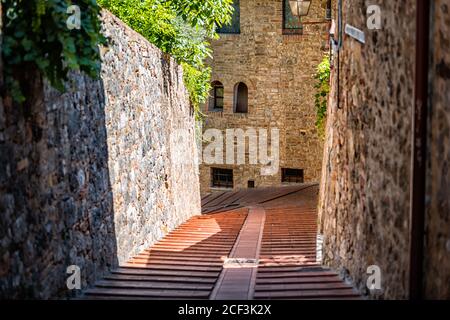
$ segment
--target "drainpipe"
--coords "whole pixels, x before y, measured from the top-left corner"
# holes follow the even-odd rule
[[[331,20],[332,18],[332,2],[331,0],[327,0],[326,5],[326,18],[324,19],[328,20]]]
[[[342,36],[343,38],[342,27],[342,0],[338,0],[338,19],[337,17],[338,23],[338,41],[337,62],[337,109],[341,109],[342,108],[340,104],[340,53],[342,46],[343,41]]]
[[[409,291],[410,299],[417,300],[422,298],[423,290],[424,225],[425,217],[425,196],[427,133],[428,82],[429,48],[429,39],[430,5],[428,0],[416,0],[416,36],[415,91],[413,115],[413,125],[412,160],[410,206],[410,276]]]

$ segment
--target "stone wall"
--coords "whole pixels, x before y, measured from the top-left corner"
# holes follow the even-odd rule
[[[337,58],[334,62],[332,93],[330,97],[319,207],[321,224],[320,228],[324,235],[324,262],[339,271],[364,294],[376,298],[406,298],[408,294],[409,262],[409,212],[412,108],[414,99],[415,6],[405,1],[375,1],[382,9],[382,30],[367,30],[365,9],[374,1],[358,0],[345,0],[343,4],[343,24],[347,23],[363,30],[366,35],[366,43],[362,44],[344,34],[343,45],[339,58],[340,78],[337,79]],[[371,265],[378,265],[382,273],[382,291],[368,292],[366,287],[367,269]]]
[[[169,231],[200,211],[197,153],[194,134],[195,127],[193,114],[183,82],[182,69],[171,59],[111,15],[104,15],[106,27],[104,33],[111,41],[109,48],[102,50],[103,66],[102,77],[106,100],[105,110],[109,157],[109,169],[114,197],[114,207],[119,263],[158,240]]]
[[[159,239],[166,233],[191,216],[200,212],[198,176],[195,163],[194,122],[186,91],[183,84],[181,67],[109,13],[102,12],[103,30],[109,41],[108,47],[101,48],[103,61],[101,79],[93,80],[81,74],[71,74],[67,93],[60,94],[43,82],[38,74],[30,71],[27,75],[29,87],[26,93],[29,98],[26,104],[19,106],[7,97],[0,101],[0,254],[0,298],[51,298],[74,295],[66,289],[66,267],[77,264],[81,269],[82,288],[87,287],[109,270]],[[182,132],[181,138],[171,143],[172,133]]]
[[[431,101],[429,124],[429,139],[428,146],[429,154],[427,180],[427,203],[425,249],[425,297],[432,299],[450,299],[450,160],[450,0],[438,0],[432,2],[433,27],[431,31],[431,57],[432,61],[431,68]]]
[[[205,109],[206,118],[204,129],[215,128],[222,130],[226,128],[264,128],[268,130],[270,138],[270,128],[278,128],[280,132],[280,167],[304,169],[305,182],[318,181],[320,176],[322,144],[315,127],[316,113],[314,102],[315,91],[313,78],[318,65],[327,51],[328,23],[325,19],[325,9],[321,7],[321,1],[313,1],[308,16],[304,18],[304,35],[283,35],[282,28],[283,13],[282,8],[282,0],[266,0],[260,1],[240,0],[240,34],[221,34],[219,40],[213,42],[213,58],[210,62],[213,71],[212,80],[221,82],[224,86],[224,112],[212,112]],[[247,159],[246,165],[202,165],[200,173],[202,194],[211,191],[211,180],[210,167],[234,168],[234,189],[247,188],[247,180],[255,180],[255,187],[281,185],[281,169],[274,175],[264,176],[260,174],[261,165],[250,165]],[[243,81],[248,87],[249,101],[248,114],[233,113],[234,86]]]
[[[337,269],[364,294],[372,298],[408,298],[409,294],[411,156],[412,114],[414,103],[414,87],[416,20],[415,6],[402,1],[377,1],[382,10],[382,30],[367,30],[365,11],[371,1],[349,0],[343,2],[343,21],[364,30],[366,35],[366,44],[362,45],[346,35],[339,58],[340,78],[336,78],[338,61],[335,57],[330,99],[319,205],[321,229],[324,234],[324,263]],[[424,298],[449,299],[450,267],[450,197],[450,175],[449,170],[450,148],[450,120],[449,113],[450,59],[449,52],[450,0],[433,1],[432,10],[430,84],[427,181],[424,260]],[[366,287],[367,269],[371,265],[379,265],[382,275],[382,290],[369,292]]]

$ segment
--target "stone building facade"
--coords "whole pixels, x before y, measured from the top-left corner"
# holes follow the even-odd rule
[[[102,70],[100,80],[94,80],[80,73],[71,73],[67,93],[61,94],[42,81],[40,75],[30,70],[28,77],[27,101],[25,105],[14,104],[9,96],[0,100],[0,299],[37,298],[43,299],[72,296],[77,292],[66,287],[67,267],[75,265],[80,268],[82,290],[91,285],[111,269],[153,243],[193,215],[200,213],[200,203],[197,154],[194,133],[194,118],[183,81],[182,70],[175,62],[108,12],[102,11],[103,32],[108,39],[108,46],[102,48]],[[172,141],[172,133],[183,132],[183,139]]]
[[[232,170],[232,182],[224,185],[235,189],[251,187],[276,186],[295,181],[313,182],[319,180],[322,160],[322,141],[317,132],[315,125],[316,121],[314,75],[318,65],[328,51],[328,38],[329,22],[326,18],[326,11],[322,1],[313,1],[308,15],[302,18],[302,26],[283,17],[289,12],[282,7],[289,9],[288,1],[278,0],[265,0],[261,1],[241,0],[235,2],[235,16],[232,25],[219,30],[220,38],[213,42],[213,58],[210,62],[213,71],[212,76],[213,86],[219,85],[217,92],[212,91],[210,101],[204,107],[205,120],[203,126],[204,130],[214,128],[222,131],[225,139],[225,129],[239,128],[245,131],[250,128],[267,130],[268,140],[271,141],[271,128],[279,129],[279,166],[274,174],[261,175],[261,161],[255,165],[246,158],[245,164],[224,165],[207,163],[204,158],[200,168],[201,194],[216,190],[213,171],[222,168]],[[303,30],[286,28],[303,26]],[[286,171],[283,180],[283,169],[295,169]],[[216,97],[219,108],[214,107]],[[247,144],[246,153],[250,151]],[[207,140],[204,146],[211,142]],[[225,145],[222,152],[226,152]]]
[[[374,2],[362,0],[343,0],[342,5],[342,22],[359,28],[365,33],[365,44],[361,43],[342,32],[343,40],[339,55],[334,55],[330,99],[329,103],[319,205],[320,229],[324,236],[323,260],[325,264],[340,271],[342,276],[355,285],[362,294],[374,299],[405,299],[409,297],[410,284],[411,226],[411,177],[414,98],[415,94],[416,8],[414,0],[406,6],[404,1],[376,1],[381,10],[381,29],[368,30],[366,9]],[[450,0],[433,1],[431,18],[434,23],[431,30],[430,101],[429,114],[427,192],[423,196],[427,204],[424,234],[425,245],[422,277],[425,298],[449,299],[450,242],[449,175],[449,102],[450,76],[449,69]],[[378,266],[381,273],[381,290],[368,290],[368,266]]]

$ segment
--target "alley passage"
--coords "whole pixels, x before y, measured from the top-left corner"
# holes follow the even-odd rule
[[[341,281],[337,274],[319,265],[316,258],[317,213],[316,208],[318,185],[303,185],[302,186],[247,190],[211,194],[202,199],[203,214],[190,219],[153,246],[132,259],[97,283],[94,288],[85,291],[84,298],[91,299],[351,299],[359,299],[358,294],[348,285]]]

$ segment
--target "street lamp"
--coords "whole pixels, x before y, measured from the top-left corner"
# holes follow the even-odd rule
[[[293,16],[301,17],[303,16],[307,16],[309,12],[310,7],[312,0],[289,0],[289,2]]]

